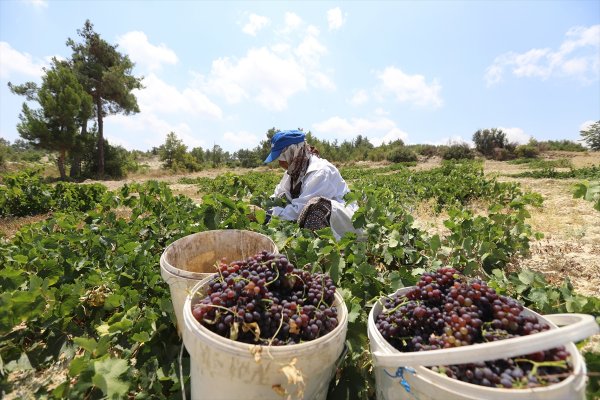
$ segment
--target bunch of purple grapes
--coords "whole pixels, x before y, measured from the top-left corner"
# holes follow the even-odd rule
[[[209,283],[205,298],[192,306],[192,314],[203,326],[220,335],[235,340],[252,344],[267,344],[278,345],[295,344],[316,339],[330,332],[338,325],[337,310],[333,304],[336,288],[331,278],[325,274],[311,273],[307,270],[296,268],[284,255],[262,252],[244,260],[237,261],[227,264],[223,259],[219,266],[218,273]]]
[[[384,338],[397,349],[403,352],[443,349],[499,340],[532,334],[550,329],[548,325],[539,321],[532,315],[525,315],[523,306],[510,297],[500,295],[484,281],[476,279],[469,281],[454,268],[442,268],[433,273],[424,273],[415,287],[403,296],[393,296],[385,300],[383,311],[376,317],[376,326]],[[569,354],[563,346],[510,359],[503,359],[478,363],[434,367],[433,369],[455,379],[484,386],[512,388],[528,388],[553,384],[565,378],[572,369],[569,363]]]

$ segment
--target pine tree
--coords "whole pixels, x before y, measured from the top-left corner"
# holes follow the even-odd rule
[[[580,133],[583,139],[582,139],[592,150],[596,151],[600,150],[600,121],[597,121],[584,130],[580,131]]]
[[[73,64],[79,78],[88,93],[92,96],[95,109],[98,129],[98,173],[102,178],[104,174],[104,117],[109,115],[122,113],[126,115],[140,112],[137,100],[132,91],[143,88],[141,82],[142,78],[138,78],[132,75],[133,64],[127,55],[124,55],[117,51],[117,46],[110,44],[101,38],[99,34],[94,31],[92,23],[86,19],[83,29],[76,31],[83,40],[80,44],[69,38],[66,44],[73,49],[72,60]]]

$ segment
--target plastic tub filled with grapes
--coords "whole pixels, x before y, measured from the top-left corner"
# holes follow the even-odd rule
[[[287,397],[298,399],[325,399],[330,380],[343,353],[348,319],[348,313],[342,297],[337,291],[333,281],[327,274],[312,271],[307,267],[296,267],[283,255],[264,251],[242,260],[220,263],[217,273],[197,284],[187,298],[184,307],[185,328],[183,338],[191,357],[192,398],[226,399],[238,398],[251,399],[279,399]]]
[[[375,369],[378,399],[444,399],[499,399],[585,399],[586,368],[583,360],[573,342],[586,338],[598,332],[598,326],[592,316],[580,314],[559,314],[542,316],[526,308],[516,300],[499,294],[484,281],[477,279],[469,279],[452,268],[441,268],[435,272],[423,274],[416,286],[399,290],[392,295],[382,297],[372,309],[369,318],[369,338]]]

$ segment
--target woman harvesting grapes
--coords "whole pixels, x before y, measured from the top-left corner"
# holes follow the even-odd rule
[[[356,204],[345,204],[344,195],[350,191],[347,185],[337,168],[327,160],[320,158],[317,151],[305,141],[305,134],[298,130],[287,130],[276,133],[271,140],[271,151],[264,162],[269,163],[278,160],[280,166],[287,170],[275,189],[273,197],[285,199],[288,203],[283,207],[274,207],[267,212],[271,216],[276,216],[284,220],[297,221],[300,227],[315,230],[330,226],[337,240],[347,232],[356,232],[352,224],[352,217],[357,208]]]

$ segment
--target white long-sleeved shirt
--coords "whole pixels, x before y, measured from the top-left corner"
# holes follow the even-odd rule
[[[300,213],[309,200],[315,197],[323,197],[331,200],[332,210],[330,221],[330,225],[335,237],[339,240],[347,231],[357,232],[352,225],[352,217],[358,206],[354,203],[345,206],[344,195],[349,192],[349,188],[336,167],[327,160],[311,155],[306,173],[301,180],[302,184],[300,195],[292,200],[289,188],[291,178],[286,171],[281,180],[275,189],[274,196],[279,198],[283,193],[290,203],[284,207],[273,207],[273,215],[286,220],[297,220]]]

